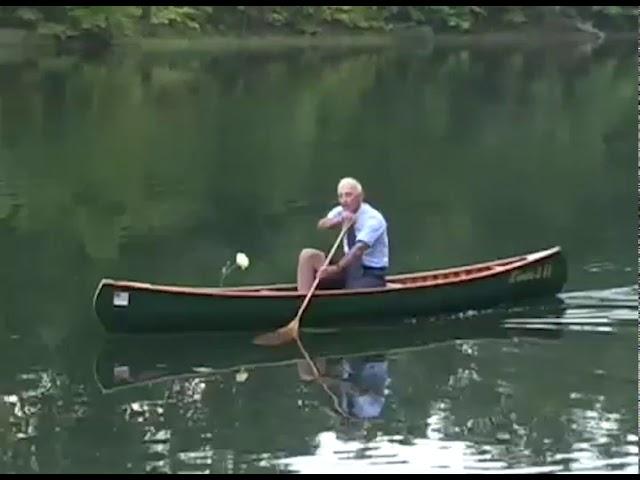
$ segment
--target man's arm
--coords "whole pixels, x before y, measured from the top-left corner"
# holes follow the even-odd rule
[[[341,224],[343,220],[343,210],[341,206],[337,206],[330,210],[325,217],[319,220],[317,225],[318,229],[331,229],[335,228]]]
[[[337,218],[332,218],[326,217],[320,220],[319,221],[317,225],[318,229],[332,229],[342,224],[342,219],[339,215]]]
[[[364,254],[374,243],[379,236],[383,233],[386,228],[386,223],[383,219],[379,218],[374,220],[368,221],[356,239],[356,243],[350,251],[338,262],[336,266],[339,270],[343,270],[353,263],[356,262],[360,262]]]
[[[354,262],[359,262],[366,250],[370,248],[368,245],[362,242],[358,242],[336,265],[327,265],[326,267],[322,267],[319,271],[320,278],[324,278],[325,276],[329,276],[335,275],[342,271]]]
[[[353,263],[356,262],[356,263],[360,262],[362,257],[366,250],[370,248],[366,243],[362,242],[357,242],[355,246],[336,264],[337,270],[341,271],[345,269]]]

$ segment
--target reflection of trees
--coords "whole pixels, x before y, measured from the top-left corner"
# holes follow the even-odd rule
[[[572,343],[565,338],[562,344],[545,345],[525,340],[516,343],[463,341],[456,347],[427,350],[398,360],[393,383],[394,391],[403,396],[397,399],[405,428],[414,439],[423,437],[425,432],[433,438],[465,441],[480,454],[490,452],[492,460],[498,460],[511,467],[539,464],[565,456],[572,461],[571,450],[576,443],[590,442],[597,437],[602,443],[601,452],[622,452],[626,441],[617,422],[623,419],[629,422],[622,431],[630,431],[635,416],[628,403],[620,405],[624,392],[612,393],[608,387],[592,377],[591,371],[608,370],[617,362],[602,358],[592,359],[585,368],[584,359],[588,357],[588,346],[582,352],[578,341]],[[425,365],[435,365],[428,373],[423,371]],[[423,401],[412,405],[412,399]],[[531,358],[537,358],[534,365]]]
[[[317,419],[308,418],[308,410],[300,408],[301,394],[293,376],[293,382],[286,368],[275,374],[251,373],[244,383],[239,382],[233,373],[216,375],[205,378],[177,379],[154,386],[141,398],[140,393],[119,397],[124,403],[120,421],[131,424],[143,450],[142,459],[146,471],[229,473],[239,473],[249,470],[256,471],[257,466],[252,464],[262,455],[270,456],[292,451],[309,452],[304,438],[311,438],[320,425]]]
[[[15,473],[36,472],[45,472],[50,466],[51,456],[55,457],[55,463],[62,461],[61,452],[56,444],[47,444],[41,437],[55,434],[55,426],[64,425],[65,417],[63,413],[64,407],[57,406],[54,400],[55,392],[61,388],[61,379],[50,371],[41,371],[23,374],[25,383],[33,384],[32,388],[25,387],[16,393],[0,396],[0,415],[4,415],[4,428],[0,429],[5,444],[2,450],[4,451],[2,471]],[[72,414],[78,418],[82,416],[82,405],[74,405]]]
[[[188,232],[202,227],[219,232],[207,241],[234,245],[245,242],[249,229],[255,237],[280,269],[289,264],[290,250],[315,238],[305,222],[291,219],[291,213],[316,216],[332,202],[333,184],[347,166],[362,176],[373,198],[393,218],[401,219],[404,211],[421,212],[421,222],[394,221],[394,238],[405,247],[396,257],[398,268],[411,268],[416,257],[426,264],[437,260],[424,258],[425,240],[441,264],[500,254],[514,242],[526,248],[577,238],[566,228],[583,214],[585,202],[602,204],[603,198],[583,187],[594,179],[613,175],[609,151],[623,151],[624,142],[632,143],[631,131],[622,126],[631,123],[633,84],[627,81],[633,63],[615,55],[583,57],[523,50],[499,57],[488,51],[436,51],[429,61],[392,52],[351,55],[323,54],[184,56],[116,56],[102,63],[71,62],[16,68],[0,89],[3,136],[11,151],[1,171],[25,207],[18,223],[22,229],[41,231],[55,224],[65,226],[92,258],[115,259],[130,240],[163,232]],[[510,235],[495,235],[511,223]],[[477,182],[479,168],[486,172],[484,182]],[[627,184],[621,184],[620,196],[631,192]],[[617,196],[610,196],[604,204],[617,205]],[[6,130],[19,122],[20,130]]]

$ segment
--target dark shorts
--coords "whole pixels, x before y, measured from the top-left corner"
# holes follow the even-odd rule
[[[386,282],[385,277],[386,273],[386,269],[372,268],[359,265],[352,265],[337,278],[321,280],[318,285],[319,289],[348,289],[386,287]]]

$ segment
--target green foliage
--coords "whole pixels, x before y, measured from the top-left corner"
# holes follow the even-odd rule
[[[534,27],[554,19],[565,21],[567,26],[574,24],[592,24],[596,29],[633,31],[637,26],[637,6],[541,6],[537,7],[513,6],[259,6],[86,6],[18,7],[0,7],[0,27],[25,27],[64,38],[85,34],[96,35],[108,41],[121,35],[146,34],[161,30],[205,32],[214,29],[232,33],[278,31],[308,34],[329,33],[336,30],[354,31],[386,31],[414,26],[428,26],[437,32],[457,32],[466,33],[518,28],[523,26]]]
[[[0,11],[0,26],[16,26],[30,28],[41,34],[49,34],[61,38],[66,38],[84,34],[94,34],[109,40],[114,36],[132,34],[138,26],[142,10],[140,6],[51,6],[49,7],[3,7]]]
[[[34,8],[30,7],[19,7],[15,12],[15,16],[20,19],[26,22],[36,22],[41,21],[43,17],[42,13]]]
[[[183,26],[193,30],[200,31],[202,26],[212,12],[213,7],[168,6],[152,6],[148,7],[151,11],[149,22],[153,25],[162,25],[179,28]]]
[[[136,6],[85,6],[81,7],[75,6],[72,7],[67,7],[71,25],[75,30],[80,32],[85,31],[98,33],[102,33],[106,35],[132,35],[142,11],[142,7]]]
[[[78,33],[75,29],[58,23],[52,22],[43,22],[38,24],[37,29],[38,33],[45,35],[51,35],[55,37],[62,38],[66,38],[70,36],[75,35]]]
[[[322,16],[323,20],[330,22],[334,22],[350,28],[361,29],[382,29],[386,27],[385,20],[387,14],[385,7],[371,6],[326,6],[321,8],[323,9]]]
[[[430,19],[438,26],[445,29],[447,28],[460,31],[469,31],[472,27],[474,23],[476,15],[481,15],[485,12],[477,7],[463,6],[430,6],[423,7],[426,11],[426,18]]]
[[[591,14],[596,24],[600,24],[604,27],[616,30],[633,30],[637,29],[638,21],[638,6],[590,6]]]
[[[527,18],[521,7],[506,6],[506,10],[502,15],[503,22],[507,24],[512,24],[519,25],[527,22]]]

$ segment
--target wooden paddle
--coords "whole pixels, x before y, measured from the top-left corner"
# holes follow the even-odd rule
[[[299,310],[295,318],[288,324],[275,331],[259,335],[254,340],[255,344],[266,346],[278,346],[299,338],[299,329],[300,319],[318,285],[321,278],[317,275]],[[344,224],[340,233],[324,262],[323,267],[328,266],[335,253],[338,246],[342,240],[351,223]]]

